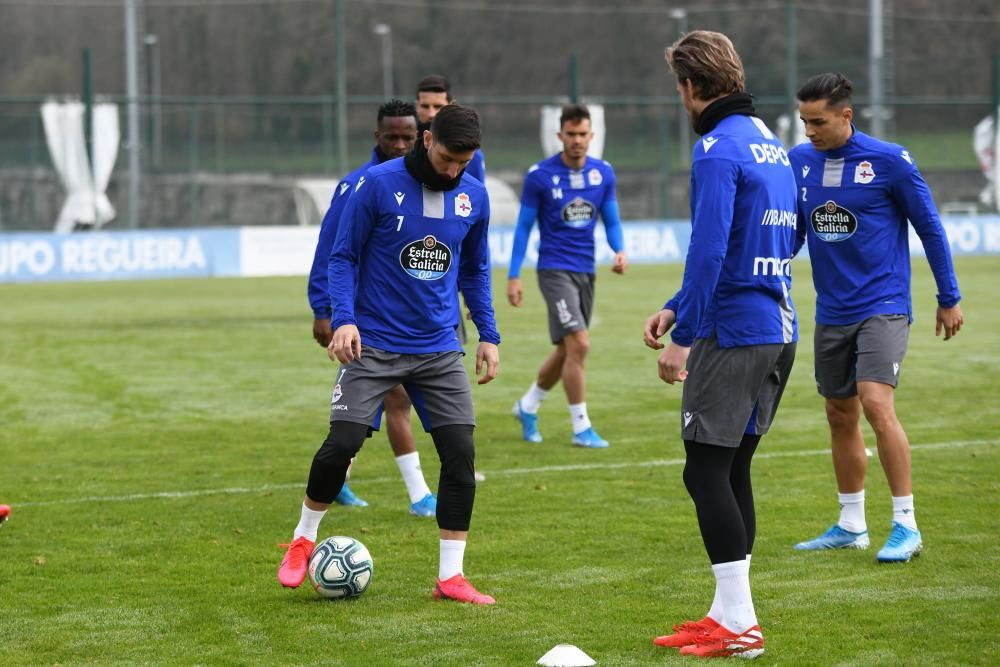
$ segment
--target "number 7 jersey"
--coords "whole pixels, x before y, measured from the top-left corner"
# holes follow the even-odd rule
[[[414,354],[462,350],[454,329],[461,316],[458,294],[460,288],[483,342],[499,343],[492,303],[488,241],[489,201],[484,184],[465,174],[456,188],[447,192],[427,189],[408,172],[401,157],[374,167],[358,182],[347,206],[330,256],[329,281],[334,316],[333,327],[356,323],[364,345],[392,352]]]

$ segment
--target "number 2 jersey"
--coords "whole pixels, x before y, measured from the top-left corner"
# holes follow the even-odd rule
[[[912,322],[911,275],[907,220],[913,225],[922,242],[938,287],[938,305],[951,308],[961,300],[947,239],[930,192],[910,154],[903,147],[876,139],[856,130],[844,146],[828,151],[818,151],[808,144],[798,145],[789,153],[798,187],[799,226],[796,250],[807,237],[814,284],[817,293],[816,322],[826,325],[854,324],[877,314],[906,314]]]
[[[708,338],[715,332],[720,348],[796,342],[798,336],[796,315],[791,298],[791,261],[795,240],[796,219],[795,184],[785,149],[763,122],[756,116],[731,115],[724,118],[693,148],[690,196],[692,231],[681,290],[665,306],[676,313],[676,324],[670,338],[678,345],[690,347],[695,338]]]
[[[343,213],[329,260],[329,287],[333,308],[333,329],[349,323],[357,325],[364,345],[391,352],[411,354],[463,351],[454,328],[460,320],[458,289],[462,294],[483,342],[499,343],[492,302],[488,239],[489,201],[484,184],[465,173],[454,190],[438,192],[424,187],[407,170],[402,157],[372,167],[359,179]]]

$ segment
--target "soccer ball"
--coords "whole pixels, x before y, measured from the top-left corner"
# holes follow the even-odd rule
[[[356,597],[362,594],[370,583],[373,573],[373,561],[367,548],[360,542],[351,537],[335,536],[328,538],[317,544],[309,560],[308,575],[315,590],[323,597],[339,599]]]

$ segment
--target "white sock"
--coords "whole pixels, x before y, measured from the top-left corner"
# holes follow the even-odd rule
[[[297,539],[304,536],[311,541],[315,542],[317,537],[318,529],[321,520],[325,514],[327,510],[315,511],[310,509],[303,503],[299,522],[293,534],[293,539]]]
[[[864,507],[865,499],[865,493],[863,489],[862,491],[855,493],[838,493],[838,497],[840,506],[840,517],[838,523],[840,527],[847,531],[855,533],[865,532],[867,529]]]
[[[721,624],[724,619],[724,612],[720,586],[717,580],[713,601],[710,609],[706,615],[716,622]]]
[[[717,564],[712,566],[721,596],[724,613],[723,626],[732,632],[739,634],[758,624],[751,596],[749,580],[749,561],[745,560]]]
[[[542,403],[549,393],[549,391],[541,389],[535,381],[520,400],[521,409],[526,413],[531,414],[536,414]]]
[[[419,460],[419,453],[415,451],[411,453],[396,457],[396,462],[408,491],[411,503],[416,503],[431,493],[423,475]]]
[[[717,623],[722,624],[724,617],[724,611],[720,585],[717,580],[712,606],[706,615]],[[751,558],[751,554],[746,555],[747,570],[749,571],[749,567]]]
[[[451,540],[441,539],[440,543],[439,580],[444,581],[463,572],[464,553],[466,545],[466,541],[462,540]]]
[[[569,409],[573,433],[578,434],[588,429],[592,425],[587,412],[586,402],[569,405]]]
[[[893,513],[893,521],[901,524],[912,530],[917,530],[913,498],[913,494],[903,497],[892,497]]]

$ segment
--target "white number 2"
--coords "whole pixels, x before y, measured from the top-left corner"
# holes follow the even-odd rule
[[[802,202],[806,202],[807,200],[807,190],[806,186],[801,188],[802,193],[802,197],[801,198]]]

